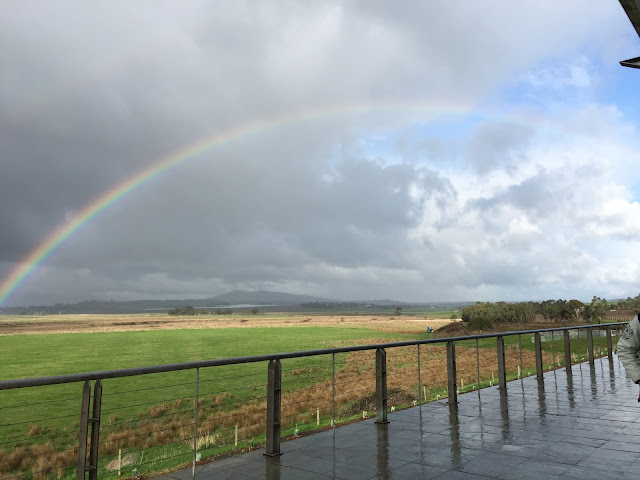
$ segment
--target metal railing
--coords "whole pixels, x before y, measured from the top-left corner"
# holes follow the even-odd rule
[[[446,397],[449,404],[457,403],[459,393],[494,385],[506,390],[507,381],[534,374],[542,381],[544,371],[564,367],[571,376],[571,365],[586,361],[593,370],[595,358],[606,355],[613,367],[612,335],[618,335],[624,323],[542,329],[343,347],[65,375],[0,381],[0,401],[12,390],[17,394],[15,403],[0,402],[0,473],[3,479],[23,477],[29,464],[33,479],[72,477],[74,469],[77,480],[119,476],[128,464],[132,476],[142,473],[136,467],[145,468],[145,474],[191,464],[194,476],[196,463],[203,460],[203,453],[211,457],[234,450],[265,445],[267,456],[281,455],[280,438],[298,436],[302,432],[322,428],[335,428],[338,423],[375,415],[376,423],[385,424],[394,410]],[[19,393],[56,385],[64,390],[53,393],[48,390],[24,396]],[[74,411],[79,398],[70,385],[82,382],[80,412]],[[267,363],[267,383],[263,384],[264,372],[259,365]],[[27,413],[34,410],[41,412],[40,417]]]

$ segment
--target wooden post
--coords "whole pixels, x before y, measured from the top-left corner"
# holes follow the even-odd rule
[[[280,447],[281,419],[281,379],[282,369],[280,359],[269,361],[268,370],[267,399],[267,422],[266,429],[267,433],[266,440],[266,456],[281,456]]]
[[[479,342],[477,337],[476,339],[476,348],[477,376],[477,382],[478,390],[480,390],[480,367],[479,348]]]
[[[335,432],[335,376],[335,353],[332,353],[332,414],[331,425]]]
[[[506,390],[507,388],[506,374],[505,355],[504,336],[497,336],[497,350],[498,370],[498,374],[499,390]]]
[[[535,348],[536,370],[537,378],[542,381],[543,378],[543,361],[542,357],[541,338],[540,333],[536,332],[534,335]]]
[[[385,424],[389,423],[387,419],[387,381],[386,358],[386,352],[384,348],[378,348],[376,352],[376,424]]]
[[[77,480],[84,480],[85,478],[88,429],[89,417],[89,410],[91,387],[89,381],[85,381],[82,392],[81,415],[79,430],[77,467]]]
[[[422,403],[420,400],[421,395],[420,388],[422,384],[421,379],[421,375],[420,354],[420,344],[418,344],[417,347],[417,354],[418,374],[418,403]]]
[[[447,403],[450,405],[457,404],[457,371],[456,366],[455,343],[452,341],[447,341],[447,365],[448,387],[448,399]]]
[[[199,368],[196,368],[195,396],[194,407],[194,426],[193,447],[192,470],[192,479],[195,479],[195,469],[197,458],[197,443],[198,431],[197,427],[198,423],[199,397]]]
[[[564,346],[565,360],[566,374],[571,377],[572,371],[571,367],[572,363],[571,356],[571,352],[570,335],[569,330],[564,330]]]
[[[593,344],[593,332],[592,328],[588,328],[586,333],[587,341],[588,358],[591,371],[595,369],[594,349]]]
[[[91,424],[91,442],[89,458],[89,480],[97,480],[98,466],[98,457],[99,443],[100,425],[101,407],[102,385],[101,380],[99,379],[95,382],[94,387],[93,414],[90,420]]]

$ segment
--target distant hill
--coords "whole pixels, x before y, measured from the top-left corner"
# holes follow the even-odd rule
[[[300,305],[309,304],[319,304],[346,305],[346,302],[306,295],[298,295],[281,292],[259,291],[246,291],[236,290],[217,296],[200,299],[137,300],[131,301],[113,301],[91,300],[75,303],[65,304],[7,307],[0,309],[0,314],[74,314],[119,314],[167,311],[177,307],[192,306],[199,309],[209,309],[217,307],[247,305],[264,306],[268,310],[275,310],[296,311]],[[361,304],[381,304],[378,302],[357,302]]]
[[[259,291],[246,291],[237,290],[203,300],[213,305],[249,304],[260,305],[297,305],[305,303],[318,302],[334,302],[336,301],[323,298],[305,295],[299,295],[280,292],[273,292],[261,290]]]
[[[228,308],[238,312],[257,305],[261,311],[296,312],[318,312],[325,311],[335,313],[342,312],[349,313],[383,311],[393,311],[396,307],[441,308],[464,306],[464,302],[407,303],[388,299],[357,301],[341,301],[306,295],[299,295],[281,292],[236,290],[221,295],[200,299],[113,301],[90,300],[77,303],[33,306],[7,307],[0,309],[0,314],[25,314],[29,315],[48,314],[123,314],[163,312],[176,308],[190,306],[208,311],[218,308]]]

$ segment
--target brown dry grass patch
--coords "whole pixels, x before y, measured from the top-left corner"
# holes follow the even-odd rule
[[[43,427],[40,425],[30,425],[28,428],[27,432],[27,436],[29,437],[33,437],[38,435],[42,435],[43,431]]]
[[[241,328],[286,326],[303,328],[307,326],[330,326],[350,328],[367,328],[386,332],[407,333],[424,332],[430,325],[434,330],[453,322],[449,319],[427,318],[416,316],[400,316],[392,317],[365,315],[352,315],[344,316],[270,313],[256,316],[250,319],[237,317],[215,316],[174,317],[163,314],[111,315],[107,314],[85,314],[38,316],[21,316],[9,317],[0,322],[0,335],[96,332],[115,332],[182,329]]]
[[[7,474],[7,472],[18,469],[30,470],[34,479],[41,480],[48,476],[53,476],[60,479],[65,474],[65,470],[75,465],[77,454],[77,448],[72,448],[58,452],[49,441],[45,443],[32,445],[28,450],[25,446],[16,447],[8,454],[0,449],[0,478],[18,476],[19,479],[23,474],[18,472]]]

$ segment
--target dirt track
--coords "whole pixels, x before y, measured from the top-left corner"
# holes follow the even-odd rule
[[[135,315],[61,315],[39,316],[0,316],[0,335],[44,334],[94,332],[114,332],[156,330],[221,328],[245,328],[287,326],[295,327],[316,326],[328,326],[352,328],[369,328],[385,332],[410,333],[425,331],[429,326],[435,329],[452,322],[447,319],[427,319],[420,317],[403,316],[397,317],[377,316],[319,316],[280,314],[276,314],[240,317],[206,316],[173,317],[166,315],[147,314]]]

